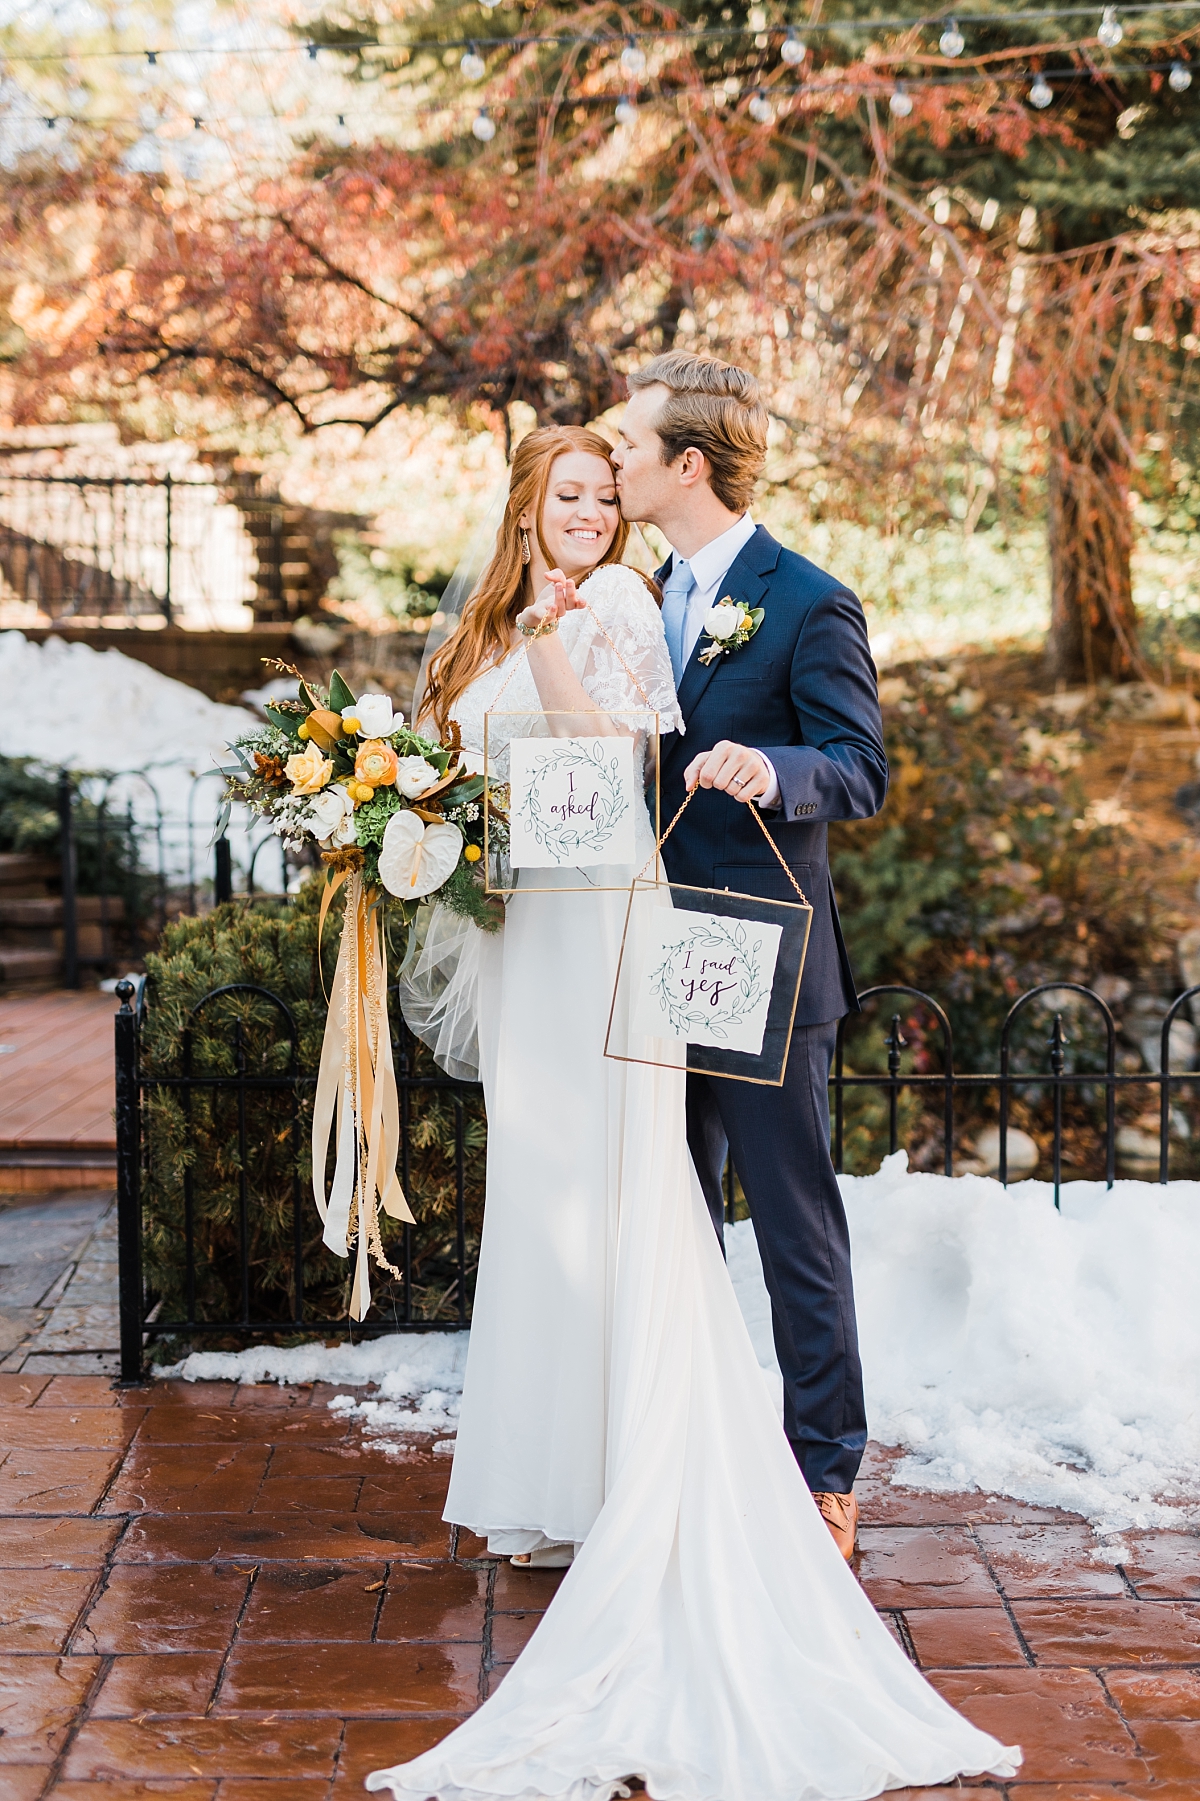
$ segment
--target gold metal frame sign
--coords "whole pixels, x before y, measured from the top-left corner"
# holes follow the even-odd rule
[[[655,843],[660,833],[659,714],[646,709],[494,712],[484,715],[484,761],[487,778],[484,799],[485,889],[490,894],[623,890],[648,860],[646,844],[638,841],[638,813],[648,803]],[[642,770],[653,780],[652,798],[645,790]]]
[[[809,940],[813,909],[804,900],[788,902],[737,893],[638,879],[632,882],[604,1051],[609,1059],[684,1069],[773,1087],[783,1085]]]

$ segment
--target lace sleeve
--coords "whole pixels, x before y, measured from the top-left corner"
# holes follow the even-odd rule
[[[571,663],[590,696],[602,707],[616,710],[646,707],[660,714],[659,732],[684,731],[659,609],[641,578],[632,569],[617,564],[602,566],[583,582],[578,592],[588,609],[566,616],[574,629],[567,645]]]

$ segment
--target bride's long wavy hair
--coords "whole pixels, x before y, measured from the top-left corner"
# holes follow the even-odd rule
[[[464,610],[456,632],[431,660],[421,710],[422,720],[432,725],[440,738],[446,732],[456,703],[483,666],[509,653],[515,617],[532,599],[518,521],[525,512],[533,518],[539,546],[548,567],[554,562],[543,535],[541,518],[554,460],[574,452],[587,452],[611,463],[609,443],[595,432],[576,426],[536,428],[523,439],[514,451],[509,491],[494,553]],[[621,517],[610,545],[594,567],[621,560],[629,536],[629,523]]]

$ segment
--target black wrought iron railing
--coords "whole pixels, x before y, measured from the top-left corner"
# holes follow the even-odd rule
[[[205,994],[191,1008],[183,1028],[178,1070],[148,1068],[142,1053],[148,986],[143,978],[116,986],[121,1005],[115,1019],[117,1160],[121,1365],[122,1381],[140,1380],[147,1341],[167,1337],[205,1340],[232,1335],[257,1338],[340,1328],[340,1321],[310,1307],[305,1274],[316,1214],[310,1187],[302,1178],[304,1136],[316,1072],[301,1066],[297,1018],[281,997],[251,983],[226,984]],[[468,1323],[475,1245],[468,1238],[467,1146],[470,1102],[478,1103],[482,1087],[415,1068],[412,1040],[402,1026],[392,1042],[400,1104],[399,1176],[406,1195],[412,1195],[417,1131],[431,1096],[448,1099],[452,1116],[452,1224],[402,1225],[387,1250],[398,1259],[399,1279],[386,1286],[386,1312],[354,1329],[363,1337],[404,1330],[459,1329]],[[145,1277],[143,1194],[148,1183],[162,1182],[154,1157],[163,1155],[147,1128],[148,1109],[167,1095],[177,1097],[183,1117],[182,1142],[176,1144],[181,1210],[177,1240],[180,1267],[172,1307]],[[223,1310],[201,1300],[207,1256],[198,1228],[205,1196],[198,1192],[194,1163],[198,1134],[221,1131],[230,1192],[225,1201],[233,1240],[232,1277],[222,1292],[236,1304]],[[254,1239],[264,1196],[255,1176],[264,1156],[283,1147],[273,1178],[276,1205],[282,1185],[289,1219],[290,1267],[285,1309],[267,1317],[253,1277],[259,1258]],[[230,997],[253,999],[276,1022],[272,1045],[285,1053],[281,1059],[251,1049],[246,1021],[237,1014],[225,1022],[225,1067],[200,1066],[194,1048],[216,1004]],[[433,1253],[436,1301],[429,1303],[430,1281],[416,1276]],[[224,1108],[218,1125],[214,1103]]]
[[[227,624],[229,610],[249,605],[257,618],[279,619],[294,616],[296,582],[305,577],[305,543],[296,534],[297,510],[278,499],[196,478],[70,474],[4,469],[0,471],[0,576],[9,595],[51,622],[137,618],[174,624],[181,617]]]
[[[284,893],[304,865],[271,831],[242,818],[235,822],[236,844],[227,833],[213,839],[214,822],[220,807],[221,779],[215,770],[186,778],[186,803],[176,812],[164,803],[154,778],[143,773],[99,772],[83,775],[60,769],[58,777],[60,931],[63,985],[77,988],[84,970],[103,972],[138,962],[147,946],[156,942],[168,920],[178,914],[194,915],[237,895],[253,898],[260,893]]]
[[[934,998],[907,984],[882,984],[861,992],[859,1002],[866,1007],[888,995],[905,997],[907,1013],[923,1013],[937,1023],[941,1068],[928,1070],[902,1068],[905,1014],[893,1012],[884,1042],[887,1053],[886,1070],[857,1073],[845,1068],[846,1034],[854,1015],[839,1024],[832,1078],[832,1151],[836,1171],[844,1172],[846,1093],[865,1088],[887,1097],[889,1155],[899,1149],[899,1097],[907,1090],[935,1096],[941,1111],[941,1163],[944,1174],[954,1174],[959,1101],[969,1096],[976,1119],[980,1102],[995,1096],[998,1115],[998,1179],[1007,1186],[1012,1097],[1050,1094],[1050,1153],[1055,1206],[1059,1207],[1064,1166],[1064,1109],[1069,1096],[1077,1097],[1093,1111],[1094,1138],[1102,1149],[1103,1178],[1111,1187],[1117,1165],[1117,1097],[1123,1092],[1157,1094],[1158,1180],[1164,1184],[1169,1180],[1172,1130],[1172,1095],[1196,1090],[1200,1071],[1172,1069],[1171,1037],[1176,1021],[1187,1018],[1200,986],[1188,988],[1169,1004],[1158,1032],[1159,1069],[1117,1069],[1117,1023],[1106,1000],[1087,986],[1070,981],[1040,984],[1013,1001],[1001,1026],[998,1072],[969,1074],[955,1068],[953,1033],[947,1013]],[[1063,997],[1072,997],[1073,1010],[1093,1009],[1103,1031],[1103,1066],[1067,1066],[1070,1035],[1064,1021]],[[1044,1046],[1048,1068],[1022,1069],[1014,1065],[1014,1035],[1024,1015],[1038,1002],[1051,1016]],[[1103,1119],[1094,1118],[1099,1101]]]
[[[144,981],[119,984],[116,1043],[121,1352],[122,1380],[140,1379],[147,1340],[170,1334],[188,1340],[326,1330],[335,1322],[308,1312],[305,1289],[305,1248],[316,1212],[300,1174],[299,1133],[316,1074],[301,1067],[296,1019],[280,997],[246,983],[215,989],[191,1007],[178,1067],[168,1072],[146,1069],[141,1051],[147,994]],[[859,997],[867,1014],[842,1021],[830,1081],[834,1164],[841,1172],[862,1094],[881,1098],[886,1120],[870,1123],[871,1154],[893,1153],[919,1129],[927,1166],[952,1174],[961,1166],[962,1139],[999,1117],[998,1178],[1008,1183],[1013,1106],[1032,1129],[1038,1112],[1042,1152],[1049,1148],[1055,1206],[1068,1174],[1113,1182],[1118,1166],[1118,1116],[1131,1096],[1157,1099],[1157,1179],[1167,1183],[1175,1156],[1190,1157],[1191,1122],[1178,1104],[1188,1094],[1193,1116],[1200,1071],[1171,1068],[1172,1029],[1200,992],[1193,986],[1174,999],[1161,1022],[1159,1069],[1119,1067],[1117,1021],[1101,996],[1077,982],[1036,987],[1013,1002],[1000,1028],[999,1069],[983,1074],[957,1070],[950,1016],[933,997],[903,983],[874,986]],[[402,1228],[398,1286],[391,1291],[389,1314],[358,1329],[367,1333],[458,1328],[468,1323],[476,1243],[467,1171],[470,1116],[480,1116],[480,1086],[416,1069],[403,1028],[395,1054],[401,1113],[400,1177],[411,1196],[413,1164],[431,1107],[451,1105],[452,1219]],[[143,1277],[143,1183],[154,1175],[146,1109],[169,1093],[182,1104],[182,1225],[178,1238],[180,1307],[168,1310]],[[233,1175],[227,1179],[232,1269],[226,1311],[200,1306],[197,1281],[204,1268],[196,1231],[199,1197],[190,1163],[193,1114],[220,1096]],[[255,1174],[262,1156],[283,1145],[292,1264],[286,1316],[265,1317],[255,1287],[255,1230],[265,1199]],[[227,1025],[225,1057],[198,1069],[191,1047],[211,1008],[232,996],[253,997],[276,1023],[274,1060],[251,1052],[240,1016]],[[415,1277],[437,1232],[435,1301]],[[870,1030],[884,1024],[882,1068],[849,1067],[847,1048],[863,1063],[879,1050]],[[727,1215],[735,1216],[736,1176],[730,1167],[726,1179]],[[882,1019],[871,1017],[890,996],[901,1003]],[[1088,1038],[1087,1018],[1098,1021],[1098,1034]]]

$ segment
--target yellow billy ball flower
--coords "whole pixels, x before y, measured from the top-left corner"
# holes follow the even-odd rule
[[[309,727],[306,721],[302,721],[297,728],[297,736],[302,740],[306,740],[310,737]]]
[[[482,852],[479,846],[474,844],[467,844],[463,853],[464,859],[472,864],[482,858]]]
[[[343,731],[348,734],[355,734],[361,730],[361,721],[356,717],[343,714],[342,719]]]

